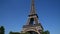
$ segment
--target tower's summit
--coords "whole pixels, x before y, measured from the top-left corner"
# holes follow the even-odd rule
[[[31,5],[30,15],[36,14],[35,6],[34,1],[35,0],[32,0]]]

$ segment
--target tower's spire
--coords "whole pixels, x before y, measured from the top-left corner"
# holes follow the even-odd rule
[[[34,0],[30,0],[33,2],[31,2],[31,6],[30,15],[36,14],[35,9]]]

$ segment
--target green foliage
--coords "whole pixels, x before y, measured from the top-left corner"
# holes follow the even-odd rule
[[[31,34],[28,32],[24,33],[27,34]]]
[[[24,33],[19,33],[22,34],[31,34],[28,32]]]
[[[3,26],[1,26],[0,29],[0,34],[4,34],[5,30]]]
[[[48,31],[43,31],[42,34],[49,34],[51,33],[47,30]]]
[[[21,34],[18,32],[11,32],[8,34]]]
[[[12,31],[8,34],[31,34],[27,32],[25,33],[13,32]]]

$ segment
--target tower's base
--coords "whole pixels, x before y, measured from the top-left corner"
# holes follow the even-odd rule
[[[41,26],[34,25],[30,26],[32,25],[24,25],[23,28],[24,29],[20,32],[25,33],[25,32],[34,33],[35,32],[37,34],[41,34],[42,30]]]

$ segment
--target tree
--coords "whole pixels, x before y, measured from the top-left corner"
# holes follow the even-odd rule
[[[28,32],[24,33],[19,33],[22,34],[31,34]]]
[[[12,31],[8,34],[21,34],[18,32],[12,32]]]
[[[0,34],[4,34],[5,32],[5,30],[3,26],[1,26],[0,29]]]
[[[43,31],[42,34],[49,34],[51,33],[47,30],[48,31]]]

